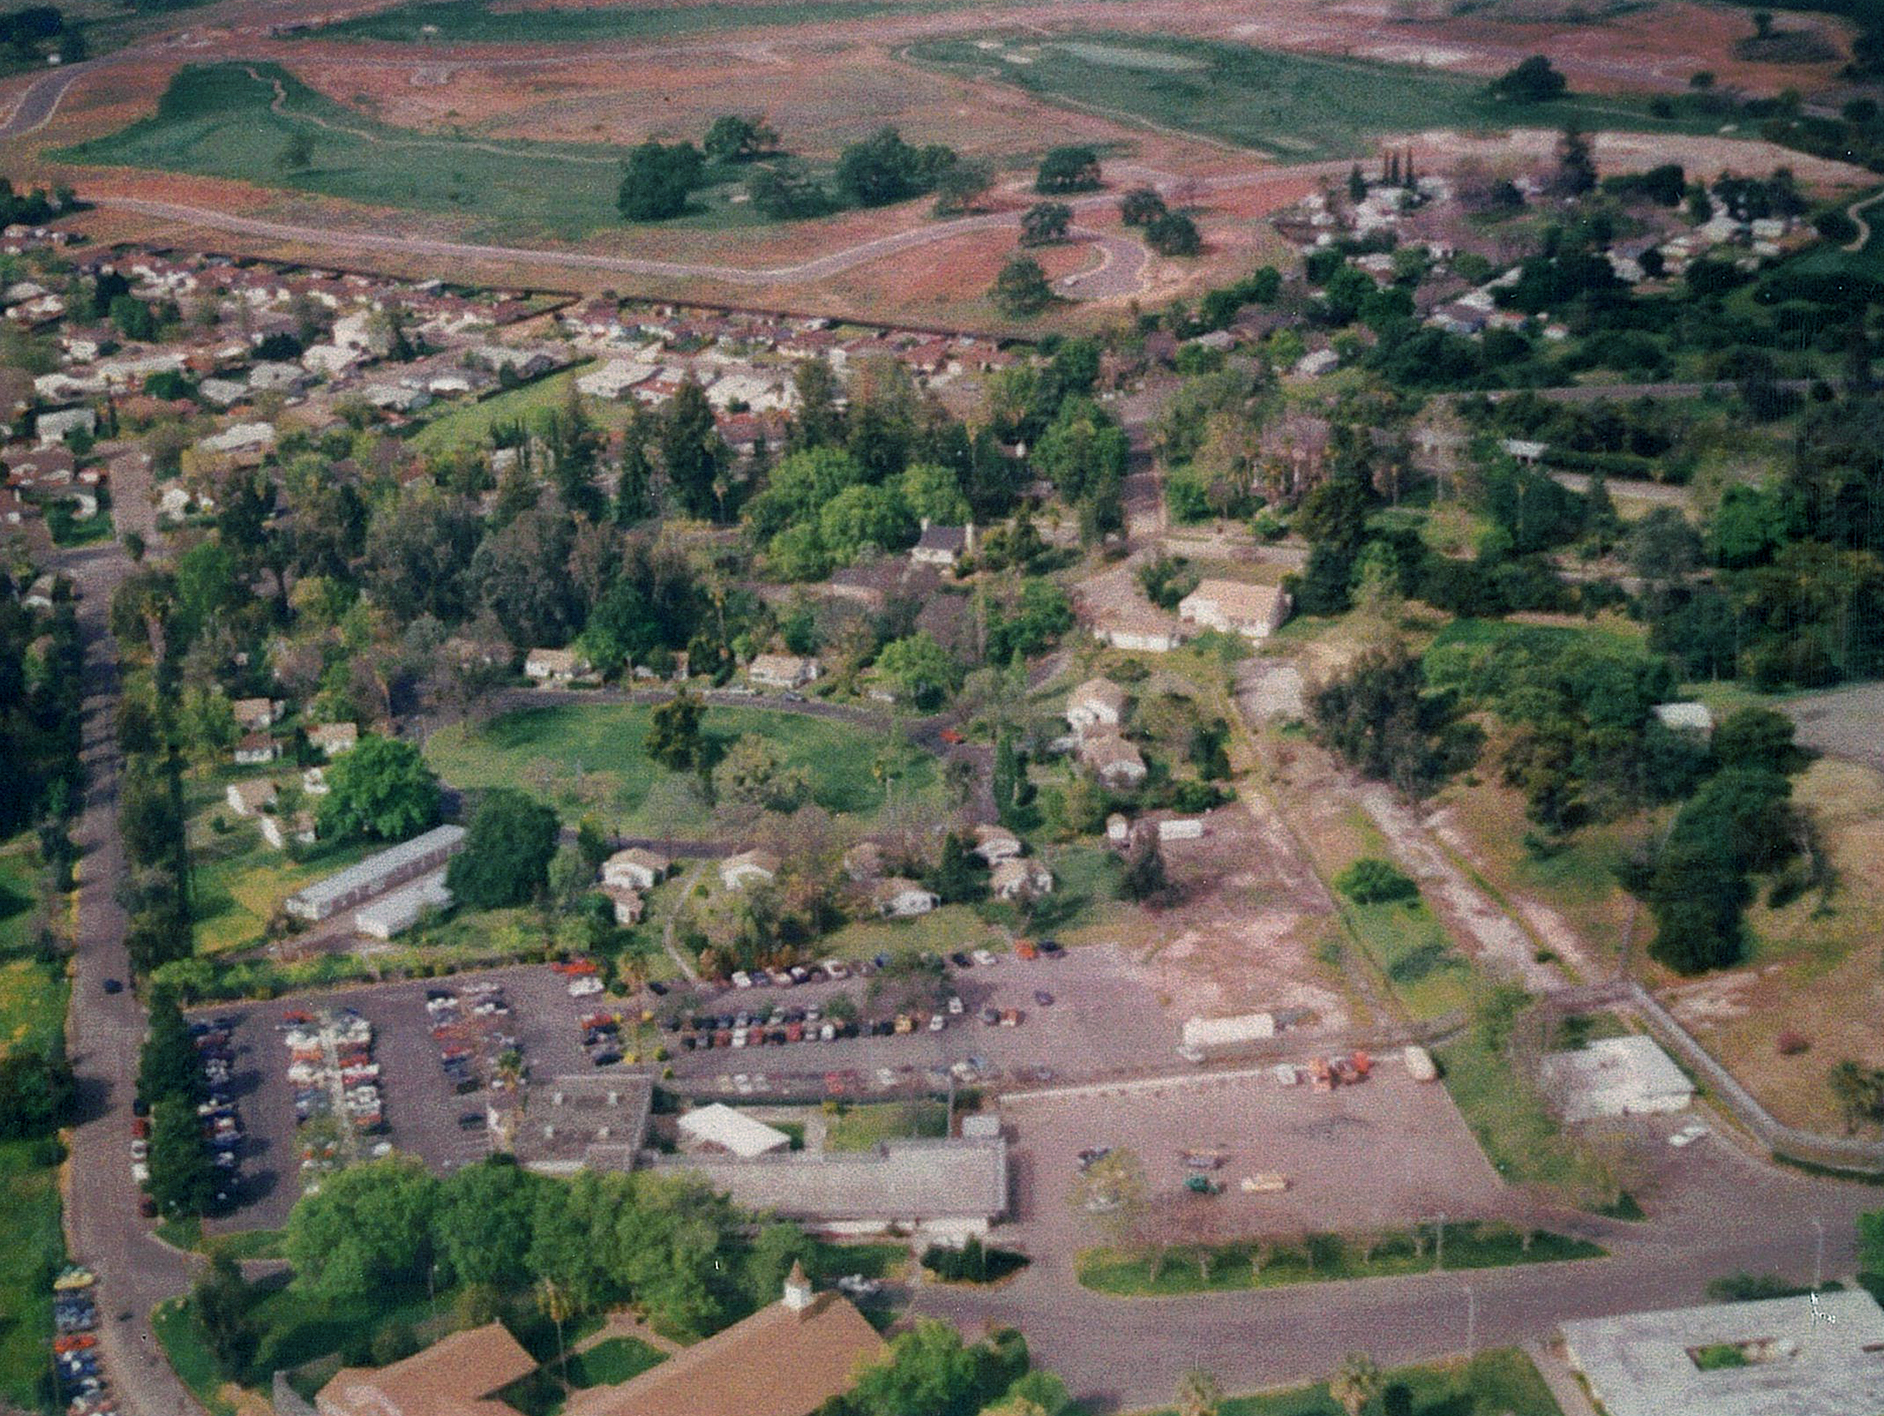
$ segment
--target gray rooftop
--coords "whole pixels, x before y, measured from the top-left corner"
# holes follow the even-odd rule
[[[728,1192],[735,1203],[757,1210],[773,1210],[783,1217],[830,1221],[890,1221],[991,1220],[1003,1216],[1009,1207],[1006,1144],[998,1140],[907,1140],[887,1142],[877,1150],[856,1153],[775,1155],[744,1161],[695,1156],[659,1158],[656,1167],[698,1171],[714,1189]]]
[[[1884,1312],[1867,1292],[1858,1289],[1793,1298],[1726,1304],[1566,1322],[1562,1326],[1569,1355],[1611,1416],[1871,1416],[1884,1409]],[[1739,1348],[1746,1364],[1701,1370],[1691,1353],[1715,1345]]]
[[[435,852],[454,850],[465,837],[465,828],[455,825],[444,825],[380,852],[298,891],[292,898],[317,911],[322,910],[329,902],[350,898],[357,891],[395,877],[425,860]]]
[[[610,1069],[592,1074],[564,1075],[531,1084],[523,1113],[517,1122],[513,1142],[516,1158],[524,1165],[550,1174],[569,1174],[582,1167],[621,1170],[633,1168],[646,1132],[651,1106],[653,1079],[647,1072]]]

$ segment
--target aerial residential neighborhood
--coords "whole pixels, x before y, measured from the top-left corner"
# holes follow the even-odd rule
[[[0,17],[0,1416],[1884,1416],[1884,237],[1884,17],[1869,0],[1405,3],[701,4],[64,0]]]

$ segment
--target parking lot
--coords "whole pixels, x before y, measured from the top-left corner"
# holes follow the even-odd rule
[[[250,1228],[280,1225],[301,1192],[302,1139],[295,1122],[295,1088],[288,1080],[289,1057],[278,1030],[286,1014],[352,1009],[372,1023],[384,1111],[385,1130],[358,1138],[362,1156],[382,1141],[421,1158],[440,1171],[483,1157],[489,1147],[484,1130],[461,1130],[458,1117],[484,1109],[483,1094],[458,1094],[442,1067],[425,1004],[428,990],[449,989],[460,994],[479,981],[501,985],[511,1011],[502,1021],[537,1076],[588,1068],[575,1021],[581,1009],[567,994],[565,982],[541,966],[522,966],[447,979],[425,980],[199,1010],[198,1015],[233,1019],[234,1088],[248,1133],[244,1150],[242,1203],[223,1227]]]
[[[870,978],[826,979],[793,987],[713,988],[624,999],[570,996],[571,978],[540,964],[198,1010],[197,1015],[231,1020],[234,1087],[247,1129],[241,1203],[226,1228],[281,1224],[300,1192],[305,1134],[295,1126],[296,1091],[281,1030],[287,1015],[354,1010],[372,1026],[384,1125],[354,1141],[354,1155],[364,1158],[382,1144],[420,1157],[436,1171],[448,1170],[487,1154],[487,1132],[459,1120],[484,1111],[492,1067],[472,1040],[474,1091],[441,1065],[441,1051],[465,1040],[435,1038],[427,994],[451,992],[469,1005],[477,988],[499,985],[509,1012],[488,1022],[515,1040],[528,1075],[536,1079],[595,1069],[579,1020],[599,1012],[617,1012],[630,1021],[616,1045],[626,1060],[648,1062],[655,1042],[670,1048],[675,1088],[701,1096],[784,1100],[839,1095],[888,1097],[947,1086],[951,1070],[959,1083],[1037,1087],[1171,1067],[1181,1021],[1160,1008],[1139,967],[1111,946],[1090,946],[1051,957],[995,956],[995,962],[948,968],[948,988],[962,1003],[938,1031],[923,1020],[905,1032],[780,1043],[780,1028],[749,1029],[745,1047],[703,1046],[700,1032],[632,1028],[644,1009],[665,1017],[706,1013],[717,1019],[826,1008],[839,992],[856,1002],[862,1025],[890,1016],[892,1004],[872,998]],[[1012,1026],[983,1022],[989,1008],[1016,1020]],[[693,1051],[680,1045],[688,1032],[696,1037]]]
[[[1306,1083],[1284,1088],[1266,1071],[1254,1077],[1177,1077],[1162,1083],[1002,1099],[1000,1113],[1013,1141],[1015,1224],[1005,1233],[1033,1253],[1069,1255],[1100,1240],[1096,1225],[1068,1204],[1083,1149],[1128,1148],[1140,1157],[1153,1198],[1178,1195],[1188,1174],[1184,1152],[1221,1151],[1224,1161],[1209,1177],[1225,1184],[1222,1194],[1194,1201],[1211,1209],[1217,1231],[1225,1236],[1310,1230],[1355,1231],[1391,1226],[1444,1211],[1456,1217],[1493,1212],[1509,1199],[1441,1085],[1413,1083],[1395,1059],[1386,1059],[1366,1082],[1318,1094]],[[1283,1193],[1246,1193],[1242,1178],[1280,1172],[1290,1183]]]

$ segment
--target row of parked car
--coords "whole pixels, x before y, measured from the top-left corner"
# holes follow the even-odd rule
[[[487,1079],[494,1088],[507,1085],[507,1078],[499,1073],[495,1063],[507,1052],[514,1052],[521,1063],[522,1043],[509,1027],[512,1010],[502,985],[487,980],[468,984],[460,990],[440,987],[427,990],[425,1000],[428,1027],[439,1052],[440,1067],[453,1092],[462,1095],[482,1090]]]
[[[188,1026],[202,1069],[201,1097],[196,1108],[204,1143],[214,1160],[217,1182],[213,1198],[220,1208],[234,1202],[240,1181],[240,1156],[246,1135],[234,1099],[233,1019],[219,1018],[212,1021],[195,1021]],[[140,1098],[133,1103],[130,1146],[131,1175],[139,1189],[138,1210],[146,1219],[157,1216],[156,1200],[145,1190],[150,1181],[149,1154],[151,1127],[148,1105]]]
[[[118,1409],[98,1348],[96,1303],[93,1294],[95,1275],[80,1266],[68,1266],[52,1281],[55,1334],[52,1345],[57,1394],[69,1416],[107,1416]]]

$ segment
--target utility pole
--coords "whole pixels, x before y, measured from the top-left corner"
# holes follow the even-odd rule
[[[1443,1250],[1444,1232],[1447,1216],[1442,1210],[1438,1215],[1437,1220],[1435,1251],[1435,1271],[1443,1271]]]
[[[1475,1353],[1476,1317],[1475,1291],[1471,1285],[1467,1284],[1465,1289],[1468,1309],[1468,1327],[1466,1355],[1469,1362]]]
[[[1815,1232],[1815,1255],[1812,1286],[1815,1293],[1822,1287],[1823,1277],[1825,1230],[1822,1221],[1815,1216],[1809,1220]]]

